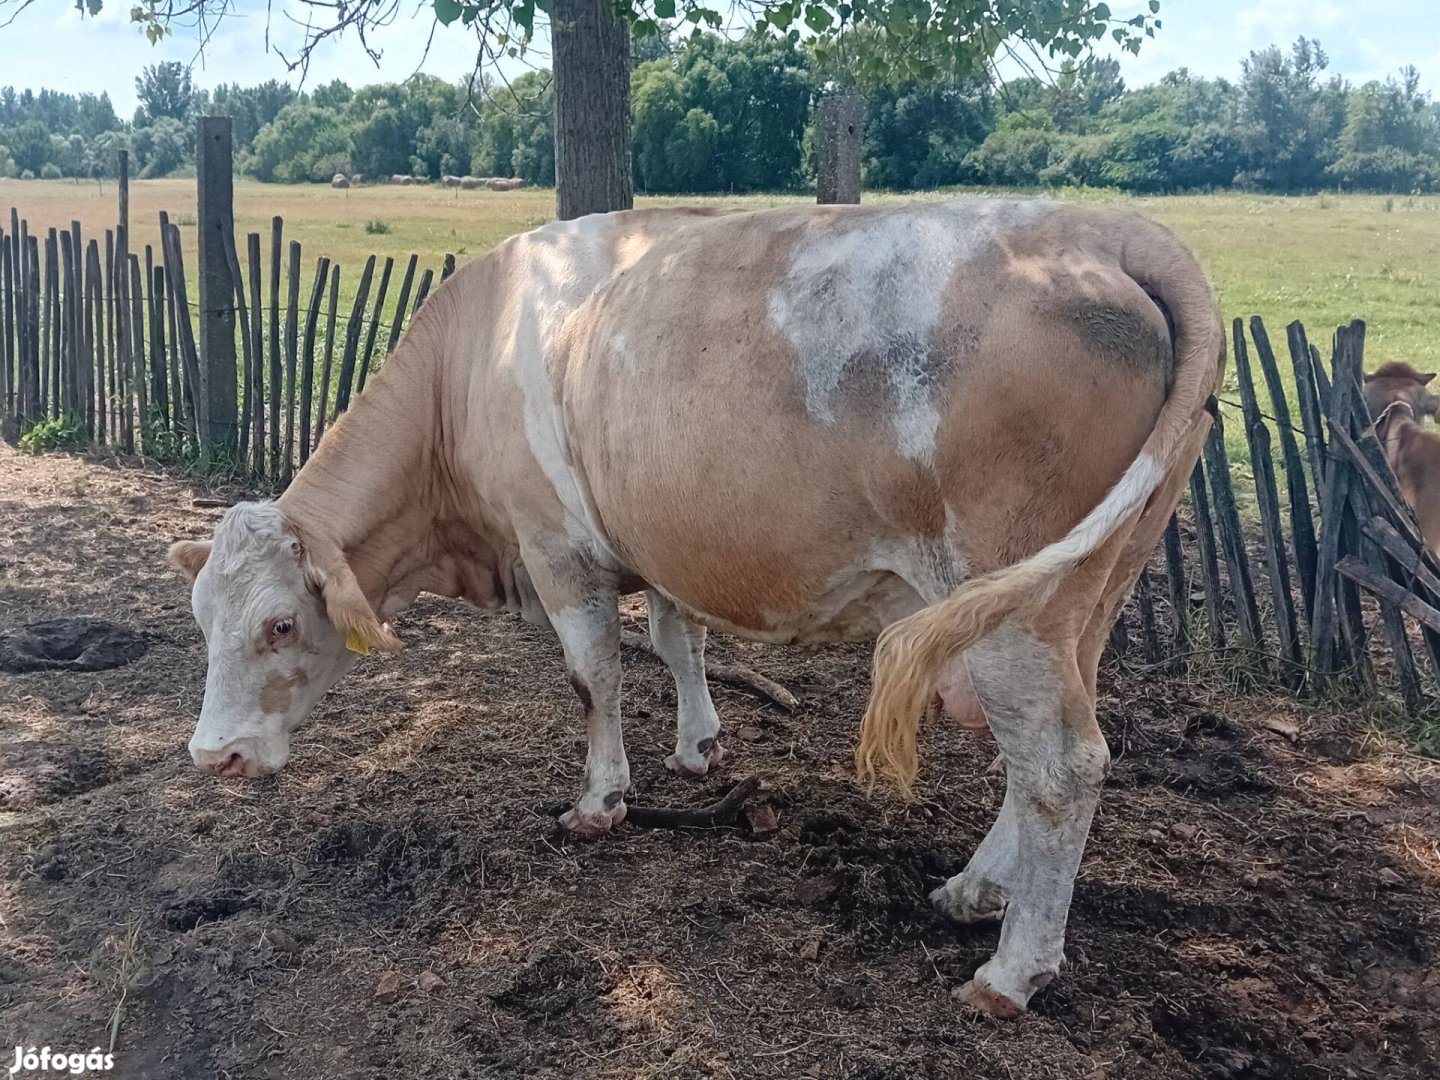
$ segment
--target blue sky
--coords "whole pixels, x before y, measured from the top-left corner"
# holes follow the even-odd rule
[[[1410,62],[1420,69],[1426,89],[1440,92],[1440,0],[1162,0],[1163,30],[1135,58],[1122,53],[1123,73],[1129,85],[1141,85],[1180,65],[1209,76],[1236,77],[1243,54],[1272,43],[1287,43],[1300,34],[1319,38],[1331,58],[1331,68],[1355,82],[1384,77]],[[143,65],[169,59],[194,63],[199,84],[291,78],[280,55],[265,49],[265,0],[235,0],[236,13],[225,20],[202,51],[196,33],[181,31],[153,48],[128,23],[129,0],[108,0],[100,19],[81,19],[70,0],[38,0],[0,31],[0,85],[110,93],[120,114],[128,117],[135,105],[133,77]],[[424,52],[431,29],[427,0],[401,0],[401,16],[373,38],[385,51],[378,70],[353,38],[324,47],[312,67],[307,83],[341,77],[354,84],[404,78],[418,70],[454,79],[474,68],[477,41],[460,27],[437,29],[427,57]],[[293,50],[302,35],[280,12],[306,10],[298,0],[276,0],[270,32],[283,51]],[[17,0],[0,0],[0,24],[14,15]],[[1110,0],[1118,14],[1141,9],[1122,0]],[[543,48],[536,59],[546,62]]]

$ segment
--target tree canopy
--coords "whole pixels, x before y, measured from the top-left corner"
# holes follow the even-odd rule
[[[1066,60],[1053,78],[1025,77],[995,87],[985,76],[943,76],[869,86],[863,166],[868,187],[906,190],[967,183],[1039,187],[1090,184],[1146,193],[1229,188],[1289,192],[1332,188],[1403,193],[1440,190],[1440,108],[1423,93],[1416,69],[1404,68],[1391,79],[1352,86],[1333,73],[1319,43],[1303,38],[1287,49],[1268,47],[1245,56],[1234,80],[1201,78],[1181,68],[1149,86],[1128,88],[1114,59]],[[120,120],[108,97],[0,88],[0,174],[89,176],[113,173],[116,148],[128,146],[136,173],[149,177],[193,166],[194,116],[202,112],[232,115],[239,168],[262,181],[327,182],[334,173],[518,176],[541,186],[554,183],[553,90],[549,72],[534,71],[510,82],[472,84],[420,75],[406,82],[354,88],[336,80],[303,93],[282,82],[198,88],[185,75],[158,64],[140,78],[148,88],[133,120]],[[636,188],[654,192],[780,191],[802,189],[814,181],[811,148],[814,102],[833,78],[834,65],[803,44],[775,34],[729,38],[685,33],[653,37],[636,48],[631,97]]]

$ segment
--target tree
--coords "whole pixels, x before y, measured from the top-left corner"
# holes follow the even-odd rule
[[[18,170],[38,173],[49,158],[51,147],[49,132],[44,124],[36,120],[32,120],[17,126],[6,133],[5,138],[6,144]]]
[[[134,81],[140,104],[137,114],[137,126],[143,126],[164,116],[181,122],[189,118],[197,100],[189,69],[177,61],[166,61],[156,65],[148,65]],[[142,116],[145,123],[139,123]]]
[[[283,108],[277,116],[256,135],[251,150],[241,163],[244,169],[262,181],[297,183],[330,178],[335,169],[324,170],[334,163],[336,156],[347,153],[350,136],[336,111],[296,100]]]
[[[612,9],[612,0],[552,0],[551,36],[555,78],[555,159],[557,179],[557,215],[563,220],[598,212],[628,209],[633,206],[633,176],[630,128],[630,28]]]
[[[1345,88],[1339,77],[1320,81],[1329,59],[1316,41],[1300,37],[1287,55],[1275,46],[1253,53],[1243,62],[1238,121],[1240,141],[1245,158],[1244,182],[1282,191],[1314,190],[1324,182],[1332,144],[1344,121]]]
[[[1440,183],[1440,119],[1426,96],[1419,91],[1419,74],[1412,66],[1401,72],[1401,80],[1389,79],[1384,83],[1371,81],[1347,96],[1345,125],[1336,142],[1337,157],[1327,172],[1353,187],[1381,191],[1428,190]]]

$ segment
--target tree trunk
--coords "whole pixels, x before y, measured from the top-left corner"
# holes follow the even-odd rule
[[[817,105],[816,140],[817,202],[821,204],[858,204],[861,200],[861,167],[865,102],[863,96],[853,93],[834,93],[821,98]]]
[[[592,213],[629,209],[634,205],[630,121],[630,49],[628,27],[615,17],[608,0],[553,0],[551,27],[556,115],[555,154],[558,217],[565,220]]]

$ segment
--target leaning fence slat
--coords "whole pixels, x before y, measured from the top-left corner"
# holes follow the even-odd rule
[[[332,367],[335,350],[335,339],[338,311],[341,268],[337,265],[330,270],[331,287],[327,317],[325,354],[315,429],[313,446],[318,448],[324,432],[329,401]]]
[[[146,352],[144,339],[143,284],[138,256],[131,252],[129,256],[129,266],[131,350],[133,360],[134,382],[137,395],[138,442],[146,452],[152,449],[150,432],[149,375],[146,363]]]
[[[287,305],[285,320],[285,387],[284,394],[285,426],[284,445],[280,476],[282,485],[287,487],[292,477],[295,453],[295,421],[297,382],[298,332],[298,314],[300,291],[301,243],[292,240],[289,247]]]
[[[157,415],[165,427],[173,433],[177,430],[174,420],[176,403],[171,399],[172,387],[176,381],[166,330],[167,324],[167,305],[163,266],[156,265],[152,269],[150,275],[150,321],[151,355],[155,365],[155,387]]]
[[[1190,488],[1204,589],[1204,601],[1212,646],[1218,649],[1226,646],[1226,638],[1222,616],[1221,599],[1223,595],[1213,520],[1210,508],[1203,462],[1197,461],[1190,479]]]
[[[360,333],[363,327],[363,315],[371,281],[376,263],[376,256],[370,255],[367,259],[357,290],[347,330],[345,348],[338,377],[334,415],[337,419],[348,407],[355,370]]]
[[[419,311],[429,294],[433,281],[434,274],[433,269],[427,268],[423,274],[417,292],[412,318],[414,313]]]
[[[1272,346],[1262,319],[1254,315],[1250,321],[1251,335],[1267,387],[1285,466],[1287,492],[1290,505],[1291,534],[1305,615],[1308,615],[1313,599],[1316,574],[1317,543],[1315,526],[1303,461],[1292,420],[1290,407]]]
[[[1252,474],[1265,543],[1266,566],[1281,657],[1288,662],[1281,672],[1282,679],[1291,680],[1301,669],[1301,657],[1290,582],[1288,559],[1271,448],[1270,433],[1261,412],[1251,370],[1243,320],[1236,318],[1232,324],[1235,368],[1242,402],[1247,441],[1251,454]]]
[[[301,361],[300,387],[301,401],[299,422],[300,462],[302,466],[308,461],[310,454],[311,418],[314,378],[315,340],[321,304],[323,300],[326,280],[329,272],[329,258],[322,256],[318,262],[305,324]]]
[[[1393,604],[1431,629],[1440,634],[1440,610],[1427,603],[1387,577],[1373,571],[1356,556],[1348,555],[1337,563],[1336,569],[1341,574],[1378,598]]]
[[[1158,666],[1162,659],[1160,644],[1157,630],[1152,589],[1148,568],[1143,567],[1137,579],[1135,592],[1140,618],[1140,632],[1143,657],[1147,665]]]
[[[1419,587],[1421,598],[1433,604],[1440,604],[1440,580],[1424,562],[1419,551],[1409,544],[1391,524],[1380,516],[1374,516],[1362,526],[1362,532],[1387,558],[1393,578],[1406,577],[1413,592]],[[1422,625],[1422,637],[1433,673],[1440,679],[1440,634]]]
[[[1172,668],[1179,669],[1185,665],[1185,656],[1190,650],[1188,618],[1189,604],[1189,591],[1187,583],[1183,548],[1178,516],[1172,513],[1164,535],[1164,544],[1167,572],[1168,592],[1171,610],[1173,640],[1172,653],[1174,661]]]
[[[454,254],[447,253],[444,257],[443,261],[441,278],[442,282],[448,279],[456,271],[456,258]]]
[[[87,336],[90,370],[88,378],[90,394],[89,408],[92,419],[91,429],[98,443],[103,445],[105,438],[105,422],[104,345],[103,341],[104,319],[103,278],[98,241],[91,237],[86,250],[86,293],[89,307]]]
[[[14,250],[15,238],[13,233],[7,234],[0,230],[0,364],[4,370],[4,382],[0,389],[0,405],[8,415],[16,415],[16,380],[17,372],[15,362],[16,330],[14,316],[16,291],[14,269]]]
[[[1243,638],[1253,645],[1261,641],[1260,622],[1249,563],[1224,446],[1223,421],[1217,412],[1205,445],[1204,454],[1222,552],[1228,570],[1230,591],[1234,598],[1237,625]]]
[[[251,232],[247,237],[247,260],[251,295],[250,321],[254,355],[252,370],[252,384],[246,395],[254,397],[251,459],[254,475],[259,478],[266,476],[266,454],[265,340],[263,335],[264,311],[262,296],[262,278],[261,235]]]
[[[385,260],[367,332],[365,345],[357,376],[356,393],[363,392],[367,380],[389,283],[394,265],[394,259],[388,256]]]
[[[199,397],[198,353],[188,299],[179,226],[169,225],[165,235],[167,281],[170,292],[174,298],[178,336],[177,353],[182,362],[189,429],[198,445],[202,433],[197,414]]]
[[[418,254],[411,253],[403,279],[401,290],[396,306],[387,346],[386,356],[394,352],[400,339],[406,322],[412,285],[418,262]]]
[[[257,360],[244,278],[235,243],[233,229],[227,226],[220,230],[225,259],[233,286],[233,296],[241,340],[240,363],[239,429],[236,447],[236,460],[243,467],[250,451],[250,433],[254,415],[260,407],[254,392],[254,366]]]

